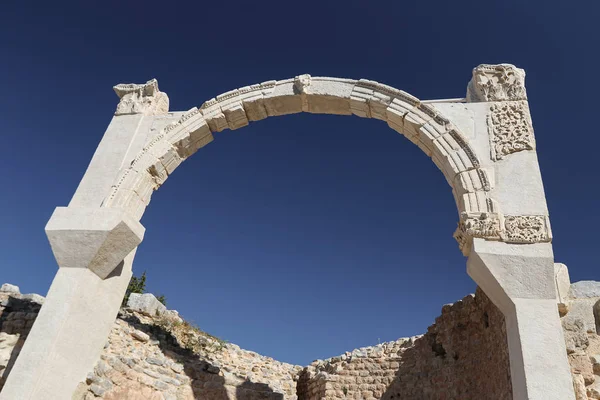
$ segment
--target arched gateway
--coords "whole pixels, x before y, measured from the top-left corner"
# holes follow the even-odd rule
[[[59,267],[45,303],[0,396],[0,400],[29,399],[69,399],[77,385],[93,367],[106,340],[130,278],[134,254],[143,237],[144,228],[139,222],[154,190],[158,189],[185,159],[213,140],[213,133],[228,129],[237,129],[264,118],[301,112],[352,115],[383,120],[429,155],[451,186],[460,216],[455,236],[467,261],[467,272],[505,315],[514,399],[575,400],[557,308],[550,226],[524,84],[524,71],[508,64],[480,66],[474,69],[466,99],[422,101],[403,91],[373,81],[304,76],[280,81],[270,81],[230,91],[186,112],[168,112],[168,95],[159,91],[156,79],[143,84],[120,84],[114,88],[121,102],[69,206],[57,208],[45,228]]]

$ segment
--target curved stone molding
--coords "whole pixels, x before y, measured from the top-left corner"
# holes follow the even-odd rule
[[[213,133],[229,129],[238,129],[248,124],[268,117],[302,112],[347,115],[379,119],[387,122],[390,127],[405,136],[429,156],[442,172],[453,191],[459,212],[495,215],[498,211],[495,201],[488,195],[493,187],[493,173],[488,169],[482,169],[478,156],[466,137],[450,121],[432,106],[405,92],[374,81],[319,77],[314,77],[307,74],[281,81],[269,81],[232,90],[207,101],[199,108],[194,108],[185,113],[178,121],[166,127],[148,143],[127,168],[122,170],[103,206],[125,209],[136,218],[141,218],[154,190],[158,189],[175,169],[188,157],[213,140]]]
[[[159,91],[157,79],[153,79],[143,84],[119,84],[113,87],[115,93],[119,96],[120,100],[116,110],[115,115],[137,114],[152,115],[166,114],[169,109],[169,101],[168,96],[164,93]]]
[[[491,156],[494,161],[499,160],[510,154],[525,150],[533,150],[535,147],[535,142],[531,120],[527,102],[523,101],[515,101],[513,102],[507,102],[495,103],[491,106],[487,121],[490,139]]]
[[[496,65],[486,64],[482,64],[473,69],[472,78],[468,85],[467,92],[467,102],[482,102],[497,101],[526,100],[527,98],[525,87],[525,71],[510,64],[500,64]]]

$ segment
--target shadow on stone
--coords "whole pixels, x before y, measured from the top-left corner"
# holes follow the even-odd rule
[[[24,344],[30,329],[33,323],[33,318],[28,316],[35,315],[39,312],[41,305],[29,299],[23,299],[9,295],[2,303],[3,308],[0,314],[0,375],[0,390],[1,390],[17,359]],[[3,350],[10,350],[10,355],[7,361]]]
[[[468,296],[452,305],[447,305],[442,308],[442,314],[436,319],[436,323],[428,328],[427,333],[414,341],[414,345],[403,351],[398,359],[399,365],[396,375],[381,398],[383,400],[421,400],[450,399],[473,400],[477,399],[498,400],[512,400],[512,391],[504,317],[500,311],[479,288],[475,296]]]
[[[220,366],[215,363],[211,363],[192,351],[183,347],[172,333],[160,326],[142,323],[134,314],[120,317],[132,327],[149,335],[151,339],[158,339],[160,349],[165,356],[173,361],[183,365],[183,372],[190,380],[190,384],[194,399],[229,400],[283,400],[283,395],[275,392],[267,385],[249,381],[222,370]],[[189,392],[186,398],[183,393],[181,399],[190,399]]]

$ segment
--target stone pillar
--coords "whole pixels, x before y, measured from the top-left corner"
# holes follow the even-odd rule
[[[575,400],[571,375],[558,311],[554,275],[554,260],[550,243],[542,243],[523,245],[486,241],[482,239],[474,239],[473,247],[467,263],[468,273],[505,315],[506,326],[514,400]]]
[[[486,167],[494,172],[496,186],[490,191],[494,201],[494,212],[483,215],[463,214],[456,237],[464,253],[468,256],[467,269],[469,274],[503,313],[505,317],[514,400],[574,400],[575,396],[557,304],[557,287],[549,216],[535,148],[536,144],[525,88],[525,71],[509,64],[489,65],[483,64],[473,70],[473,77],[467,88],[467,107],[475,112],[476,135],[473,140]]]
[[[117,85],[115,90],[121,99],[116,113],[104,135],[81,182],[68,207],[58,207],[45,228],[59,268],[37,319],[0,395],[0,400],[63,400],[70,399],[76,387],[93,368],[108,337],[132,274],[132,264],[137,246],[143,239],[144,227],[124,209],[101,207],[122,167],[129,164],[147,141],[154,115],[168,112],[168,97],[158,90],[157,82],[153,80],[144,85]]]

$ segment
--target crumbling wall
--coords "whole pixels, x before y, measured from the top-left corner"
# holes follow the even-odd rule
[[[279,362],[219,340],[186,323],[175,312],[159,307],[152,295],[132,299],[135,307],[121,310],[98,363],[79,386],[72,400],[89,400],[101,398],[107,400],[189,400],[201,398],[215,400],[327,400],[340,399],[430,400],[512,399],[504,317],[481,290],[477,290],[476,295],[469,295],[459,302],[443,307],[441,314],[423,335],[358,349],[327,360],[317,360],[306,368]],[[557,282],[559,290],[559,304],[577,400],[600,399],[600,337],[597,330],[600,301],[600,282],[579,282],[571,285],[563,270],[564,282]],[[16,286],[4,285],[0,288],[0,389],[14,363],[44,299],[37,295],[22,295]]]
[[[1,390],[10,371],[15,362],[43,302],[43,297],[33,294],[21,294],[18,287],[13,285],[5,284],[0,287],[0,390]]]
[[[444,306],[441,315],[424,335],[356,350],[328,360],[314,362],[302,372],[298,386],[298,393],[302,394],[301,399],[311,400],[332,399],[400,399],[405,400],[450,399],[465,400],[470,399],[503,400],[512,399],[508,352],[503,315],[479,289],[476,295],[471,295],[456,303]]]
[[[583,400],[600,399],[600,338],[598,330],[598,306],[600,302],[600,282],[582,281],[569,285],[569,290],[559,306],[569,360],[573,377],[573,383],[577,400]]]
[[[124,309],[120,312],[101,357],[94,369],[88,375],[85,383],[81,384],[73,400],[89,400],[99,397],[109,400],[133,399],[180,400],[209,399],[220,400],[296,400],[296,378],[302,367],[280,362],[256,353],[240,349],[237,345],[225,343],[185,323],[176,315],[146,315],[137,311]]]

